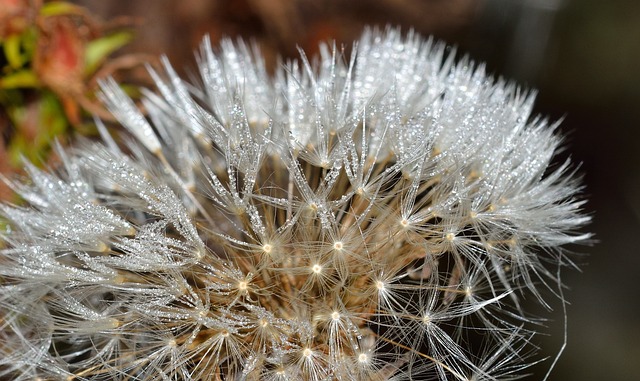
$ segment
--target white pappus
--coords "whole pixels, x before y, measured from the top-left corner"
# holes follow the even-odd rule
[[[330,45],[321,46],[319,57],[289,62],[269,75],[257,49],[227,40],[215,51],[206,38],[198,57],[200,83],[190,84],[179,78],[166,60],[164,73],[151,72],[159,91],[144,93],[145,116],[112,80],[103,84],[103,100],[127,132],[113,137],[98,120],[102,142],[81,141],[72,149],[58,149],[62,165],[48,172],[27,164],[28,180],[9,182],[25,203],[0,207],[8,223],[0,256],[0,379],[25,380],[491,380],[516,379],[535,360],[533,338],[540,322],[524,310],[523,297],[542,298],[548,290],[562,296],[558,268],[568,264],[565,245],[587,241],[580,182],[570,162],[553,163],[561,141],[555,125],[531,114],[535,94],[486,75],[483,66],[464,59],[457,62],[447,46],[390,28],[366,31],[349,55]]]

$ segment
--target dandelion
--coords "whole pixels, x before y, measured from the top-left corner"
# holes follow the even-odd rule
[[[411,379],[484,380],[516,378],[532,361],[537,320],[524,310],[521,299],[534,295],[544,304],[545,289],[560,291],[559,268],[568,263],[564,246],[585,241],[590,236],[579,231],[590,220],[581,212],[580,185],[570,163],[551,164],[561,142],[555,125],[531,114],[535,94],[487,76],[483,67],[465,59],[455,62],[454,53],[440,43],[394,29],[366,31],[349,56],[330,44],[321,46],[319,57],[289,62],[269,77],[257,49],[225,40],[216,52],[206,38],[198,57],[200,84],[181,81],[166,60],[164,74],[151,71],[159,92],[146,92],[146,118],[112,80],[103,83],[103,101],[128,132],[113,137],[98,120],[102,142],[81,141],[73,150],[58,149],[61,165],[48,172],[27,164],[28,179],[9,182],[26,204],[2,206],[1,213],[10,223],[2,235],[5,245],[0,254],[0,378],[18,380],[399,380]]]

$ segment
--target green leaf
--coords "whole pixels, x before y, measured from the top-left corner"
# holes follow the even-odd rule
[[[46,3],[40,8],[40,14],[44,16],[51,16],[67,14],[77,14],[82,13],[82,8],[76,5],[61,1],[52,2]]]
[[[39,103],[39,118],[38,133],[35,140],[36,146],[42,150],[50,145],[56,137],[65,133],[68,125],[63,108],[55,94],[48,92],[44,92]]]
[[[26,69],[24,70],[18,71],[0,78],[0,88],[4,89],[25,88],[29,88],[38,87],[40,83],[38,78],[32,70]]]
[[[20,54],[21,36],[20,34],[13,34],[4,39],[3,43],[3,47],[4,53],[9,64],[11,68],[18,69],[23,65],[24,61],[22,55]]]
[[[113,52],[129,43],[133,37],[132,33],[123,31],[99,38],[88,43],[85,52],[85,74],[90,74],[95,72],[104,59]]]
[[[9,158],[10,165],[15,168],[19,168],[23,162],[22,158],[24,153],[28,153],[32,151],[29,146],[25,139],[21,134],[13,136],[10,144],[7,148],[7,151]]]

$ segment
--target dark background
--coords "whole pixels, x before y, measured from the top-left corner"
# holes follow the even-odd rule
[[[573,161],[579,163],[586,182],[587,209],[595,219],[589,227],[599,242],[590,247],[572,248],[586,256],[575,256],[583,271],[565,271],[563,280],[571,288],[565,293],[569,301],[568,346],[549,380],[640,380],[640,302],[638,298],[640,262],[640,146],[638,142],[640,123],[640,0],[435,0],[421,1],[399,0],[355,1],[272,0],[209,1],[203,0],[129,0],[95,1],[76,1],[104,19],[126,14],[136,20],[136,40],[126,50],[130,52],[165,53],[183,74],[196,67],[193,55],[203,35],[208,33],[214,42],[224,36],[240,36],[258,41],[270,66],[276,65],[276,56],[297,57],[296,44],[312,55],[319,41],[334,39],[349,46],[360,34],[365,25],[397,25],[406,30],[412,27],[424,35],[432,35],[456,46],[476,60],[486,62],[490,72],[539,90],[536,112],[555,120],[564,118],[561,129]],[[562,344],[563,324],[561,307],[556,304],[553,320],[549,322],[549,336],[540,338],[544,353],[553,357]],[[529,379],[542,379],[546,368],[537,366],[535,376]]]

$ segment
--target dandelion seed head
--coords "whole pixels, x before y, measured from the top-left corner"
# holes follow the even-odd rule
[[[162,72],[150,71],[157,88],[144,91],[144,115],[112,79],[102,83],[102,99],[126,132],[117,135],[98,122],[102,142],[80,142],[72,149],[59,151],[61,165],[51,172],[25,164],[29,180],[11,182],[25,205],[1,205],[0,213],[8,222],[0,252],[0,378],[16,380],[257,380],[403,380],[496,379],[516,377],[532,363],[537,326],[519,300],[535,298],[545,305],[545,287],[562,296],[558,268],[568,262],[566,246],[590,238],[579,230],[590,220],[581,211],[580,185],[570,162],[554,164],[561,139],[554,124],[532,114],[534,93],[485,74],[483,65],[456,58],[442,43],[390,28],[366,31],[349,56],[335,45],[322,45],[318,57],[293,60],[269,76],[257,47],[225,40],[215,49],[206,38],[198,55],[199,84],[185,83],[164,58]],[[480,336],[480,346],[467,342],[471,336]]]

